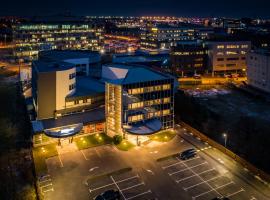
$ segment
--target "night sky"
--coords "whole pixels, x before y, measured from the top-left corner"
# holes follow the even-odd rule
[[[42,15],[60,14],[68,11],[72,14],[77,15],[121,15],[126,16],[130,15],[134,16],[149,15],[187,16],[204,16],[208,17],[215,16],[240,17],[257,17],[270,18],[270,0],[183,0],[108,0],[43,0],[1,0],[0,15],[19,15],[23,16]]]

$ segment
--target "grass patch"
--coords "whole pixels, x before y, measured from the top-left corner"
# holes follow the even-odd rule
[[[133,169],[130,167],[125,167],[127,168],[118,169],[120,170],[113,171],[106,173],[95,176],[91,176],[90,178],[87,178],[87,182],[90,181],[96,180],[101,178],[108,177],[113,175],[117,175],[127,172],[131,171]]]
[[[159,162],[173,158],[178,156],[180,154],[178,153],[170,155],[163,157],[159,158],[155,161]]]
[[[111,138],[104,133],[99,133],[92,135],[90,135],[74,139],[75,142],[79,150],[85,149],[98,146],[107,144],[111,144],[112,142],[112,138]]]
[[[150,139],[150,140],[160,142],[167,142],[171,140],[176,136],[176,132],[172,130],[165,130],[167,131],[163,131],[147,137],[151,138]]]
[[[122,140],[123,141],[119,144],[117,145],[115,145],[117,149],[121,150],[122,151],[127,151],[133,148],[134,147],[136,146],[130,142],[126,140]]]
[[[56,147],[56,144],[55,144],[44,145],[46,146],[37,147],[33,148],[33,154],[35,166],[36,171],[37,175],[45,173],[47,173],[47,166],[45,160],[50,157],[52,157],[58,155]]]

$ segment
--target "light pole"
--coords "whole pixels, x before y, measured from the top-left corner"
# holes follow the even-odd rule
[[[226,149],[227,143],[227,134],[225,133],[223,134],[225,147]]]

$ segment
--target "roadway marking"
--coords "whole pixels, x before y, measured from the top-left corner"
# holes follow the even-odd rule
[[[171,176],[178,173],[189,170],[191,171],[192,168],[196,168],[196,167],[209,163],[205,161],[206,162],[200,163],[200,164],[189,167],[184,163],[181,164],[184,164],[186,167],[187,168],[180,170],[170,173],[169,174],[168,172],[169,176]]]
[[[94,148],[99,158],[101,158],[101,156],[97,149],[95,148]]]
[[[60,167],[64,167],[63,163],[59,154],[58,153],[58,157],[60,162]]]
[[[143,185],[145,185],[145,183],[144,182],[137,184],[123,189],[121,190],[123,191],[128,190],[133,188],[136,187]]]
[[[242,192],[246,191],[242,188],[240,190],[230,194],[226,195],[226,197],[230,197],[235,195],[241,192]]]
[[[111,179],[118,189],[119,191],[122,195],[124,199],[125,200],[126,200],[126,199],[123,193],[115,181],[111,175],[110,177]]]
[[[206,170],[202,172],[198,173],[196,174],[198,175],[194,174],[190,176],[188,177],[186,177],[175,181],[178,183],[184,180],[186,180],[195,176],[200,175],[208,172],[211,171],[215,170],[215,168],[211,168],[213,169]]]
[[[212,189],[220,196],[222,196],[217,190],[212,187],[209,183],[205,182],[203,178],[199,175],[196,175],[204,182]],[[184,163],[183,164],[188,168],[189,168],[189,170],[194,174],[198,174],[190,168],[188,167],[189,166]],[[177,159],[180,161],[181,161],[178,157]]]
[[[139,196],[141,196],[148,193],[152,193],[151,189],[150,191],[149,189],[148,191],[141,193],[131,197],[127,198],[127,200],[129,200],[135,198]]]
[[[200,158],[199,156],[195,156],[197,157],[187,160],[178,162],[167,166],[163,166],[162,169],[166,169],[173,166],[180,164],[184,163],[182,162],[187,162]]]
[[[51,181],[51,178],[50,178],[46,180],[39,181],[40,184],[46,182]]]
[[[85,160],[89,160],[84,153],[82,149],[81,152],[83,156],[85,159]]]
[[[49,189],[41,192],[43,193],[50,192],[50,191],[54,191],[54,189],[52,188]]]
[[[210,192],[215,191],[218,189],[225,187],[228,185],[232,184],[235,182],[231,181],[227,183],[222,185],[215,188],[212,187],[212,189],[208,191],[202,193],[196,196],[192,197],[192,199],[195,199],[206,194]],[[222,195],[218,192],[221,197]]]
[[[41,186],[39,187],[41,188],[51,186],[54,184],[50,183],[49,184]]]
[[[90,194],[92,191],[93,191],[101,189],[115,184],[116,183],[109,183],[111,184],[107,184],[93,189],[89,189]],[[117,181],[115,182],[118,183],[119,183],[132,179],[140,177],[137,175],[132,177],[131,177]]]
[[[221,175],[214,177],[207,180],[205,180],[205,182],[201,182],[190,186],[182,189],[186,190],[185,191],[195,187],[202,184],[206,182],[209,182],[211,181],[219,178],[223,176]]]
[[[89,169],[89,172],[95,171],[93,170],[100,168],[97,166],[94,167]]]

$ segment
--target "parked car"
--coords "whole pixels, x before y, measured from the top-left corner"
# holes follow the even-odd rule
[[[99,195],[94,199],[96,200],[120,200],[120,193],[121,192],[112,190],[108,190],[103,193]]]
[[[197,74],[194,74],[193,78],[196,79],[201,79],[201,75]]]
[[[180,153],[180,159],[185,160],[196,156],[197,155],[197,151],[193,148],[189,149],[188,149]]]

